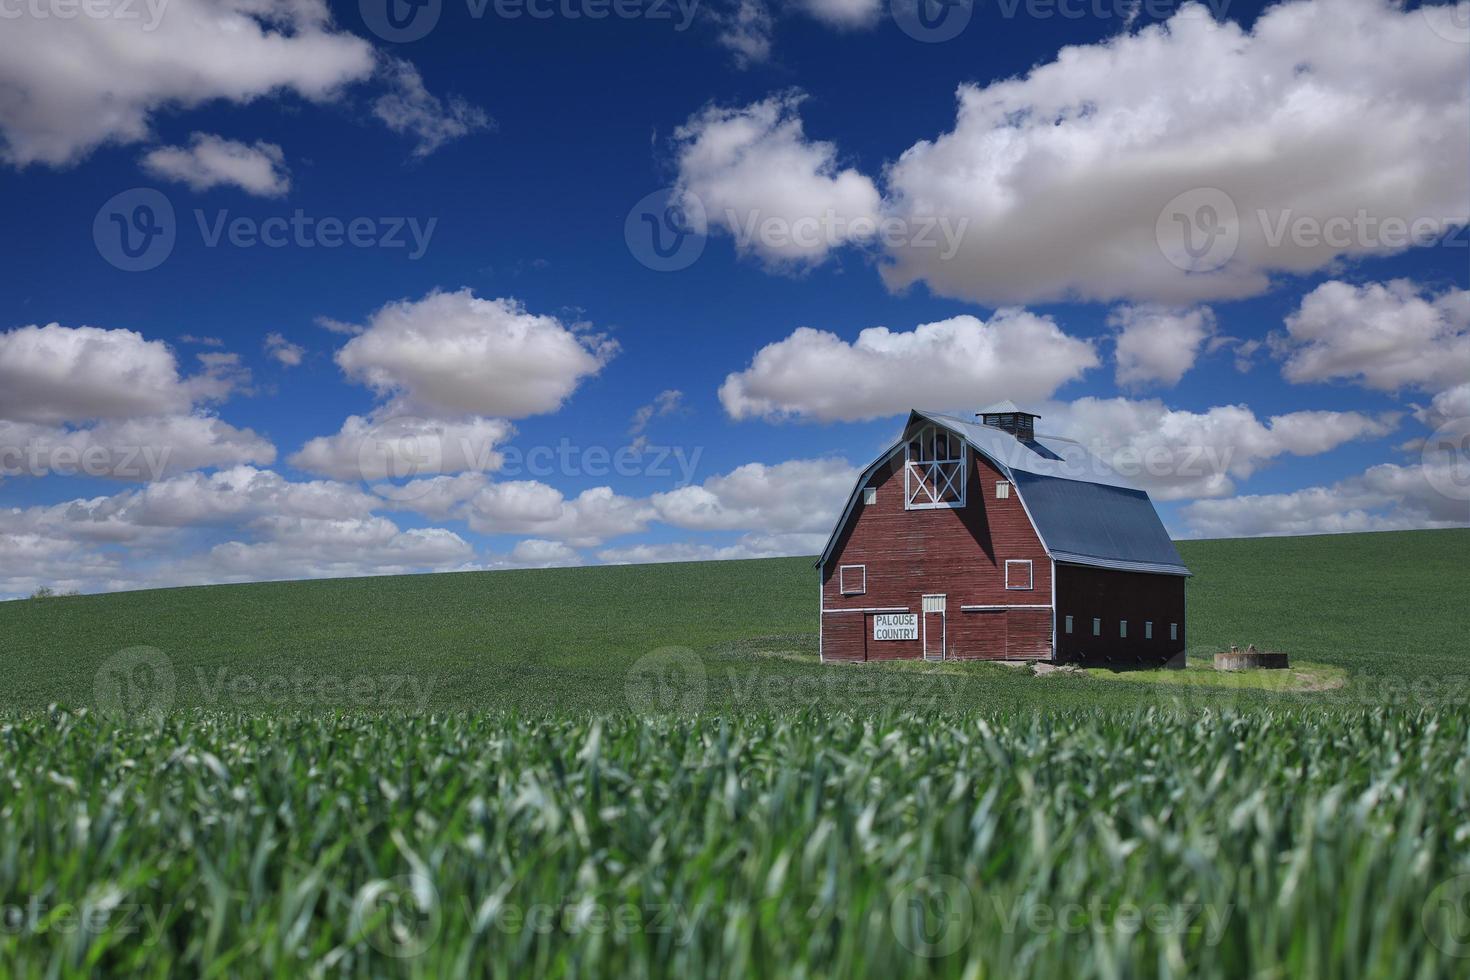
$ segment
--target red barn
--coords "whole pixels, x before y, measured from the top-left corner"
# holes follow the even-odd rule
[[[818,562],[821,581],[820,656],[824,662],[893,659],[971,659],[1160,664],[1178,657],[1185,648],[1185,567],[1147,494],[1130,486],[1076,442],[1035,434],[1035,416],[1003,401],[970,419],[913,411],[900,438],[862,472]]]

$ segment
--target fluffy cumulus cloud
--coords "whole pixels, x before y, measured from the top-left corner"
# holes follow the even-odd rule
[[[278,332],[267,333],[264,343],[264,348],[268,356],[284,366],[289,367],[299,366],[303,361],[306,352],[303,347],[288,340]]]
[[[1282,373],[1293,383],[1350,380],[1374,389],[1388,391],[1410,388],[1435,392],[1470,378],[1470,290],[1450,289],[1435,296],[1409,280],[1355,285],[1335,280],[1322,284],[1304,297],[1298,309],[1286,319],[1286,334],[1273,337],[1272,346],[1285,360]]]
[[[43,326],[31,325],[0,334],[0,476],[98,476],[137,481],[155,480],[187,469],[274,461],[276,451],[269,441],[249,429],[236,428],[214,416],[203,404],[225,398],[248,379],[235,354],[213,351],[200,355],[201,371],[185,377],[170,347],[133,331],[86,326],[73,328],[54,323]]]
[[[1380,438],[1393,432],[1399,421],[1395,415],[1373,416],[1358,412],[1314,411],[1293,412],[1261,419],[1245,405],[1216,406],[1202,412],[1172,409],[1159,400],[1101,399],[1091,397],[1045,407],[1038,430],[1072,439],[1135,485],[1163,500],[1227,496],[1235,492],[1235,481],[1247,478],[1272,460],[1286,455],[1309,456],[1321,454],[1353,440]]]
[[[42,585],[91,591],[200,583],[446,570],[461,567],[473,558],[473,548],[455,532],[440,528],[403,529],[374,512],[383,502],[360,489],[330,481],[291,482],[275,472],[240,465],[211,474],[188,473],[115,495],[29,508],[0,509],[0,595],[23,595]],[[211,544],[205,535],[227,539]]]
[[[1017,310],[1000,310],[988,323],[968,314],[919,326],[908,332],[894,332],[885,327],[867,328],[851,343],[829,332],[804,327],[758,351],[748,369],[728,376],[718,392],[723,406],[732,418],[863,420],[898,414],[913,408],[970,407],[1003,398],[1032,402],[1051,396],[1059,387],[1100,363],[1092,342],[1066,335],[1052,319]]]
[[[596,546],[609,538],[640,532],[645,529],[653,513],[647,502],[617,494],[608,487],[591,488],[570,499],[555,488],[537,481],[506,481],[485,484],[466,501],[464,514],[471,529],[486,534],[529,534],[536,537],[561,541],[576,547]]]
[[[1375,465],[1357,476],[1326,486],[1315,486],[1288,493],[1240,496],[1227,499],[1197,501],[1182,509],[1190,535],[1198,537],[1231,537],[1351,532],[1463,526],[1470,525],[1470,502],[1463,491],[1467,486],[1464,460],[1429,457],[1421,465],[1405,466],[1389,463]],[[1446,487],[1459,487],[1459,495],[1444,492]]]
[[[715,9],[714,16],[719,29],[717,37],[720,44],[730,51],[737,65],[743,67],[765,61],[771,54],[774,19],[764,0],[736,0],[727,10]]]
[[[806,139],[796,110],[802,98],[790,93],[736,109],[709,107],[675,131],[679,192],[696,198],[702,207],[689,209],[697,217],[701,210],[709,224],[734,236],[737,249],[778,265],[810,265],[822,262],[833,248],[873,236],[881,198],[872,180],[853,169],[841,167],[834,144]]]
[[[703,483],[652,495],[651,502],[660,520],[675,527],[700,531],[755,530],[770,533],[807,532],[829,532],[855,481],[859,471],[841,459],[792,460],[774,465],[751,463],[724,474],[711,477]]]
[[[333,98],[346,84],[369,77],[375,69],[375,56],[368,42],[333,28],[327,4],[318,0],[171,0],[167,3],[105,3],[108,16],[6,18],[0,41],[0,130],[4,140],[0,155],[13,165],[72,163],[103,142],[138,142],[149,138],[151,117],[165,108],[194,107],[215,99],[242,103],[286,91],[315,102]]]
[[[258,196],[279,198],[290,189],[290,180],[281,146],[263,141],[248,144],[208,134],[194,133],[188,147],[168,146],[156,148],[145,155],[142,162],[145,171],[156,177],[185,183],[197,192],[221,185],[234,186]]]
[[[417,157],[428,156],[448,142],[475,131],[491,128],[491,121],[485,112],[455,95],[443,100],[428,91],[417,69],[409,62],[399,59],[386,59],[382,70],[389,89],[374,102],[373,112],[391,131],[412,136],[416,143],[413,153]]]
[[[1116,368],[1115,379],[1120,386],[1138,386],[1154,384],[1170,387],[1175,386],[1194,364],[1203,344],[1215,332],[1215,318],[1211,308],[1175,309],[1153,305],[1126,305],[1113,309],[1107,321],[1118,331],[1115,349]]]
[[[694,542],[646,543],[598,550],[597,556],[600,561],[610,564],[634,564],[729,560],[816,555],[825,543],[826,533],[796,533],[792,534],[745,534],[733,543],[724,545]]]
[[[495,448],[509,438],[514,428],[503,419],[477,417],[455,420],[428,419],[396,413],[391,405],[369,416],[348,416],[338,434],[313,438],[288,459],[292,465],[307,472],[348,481],[373,481],[472,472],[492,472],[500,467],[504,458]]]
[[[434,292],[419,300],[404,300],[388,304],[372,315],[364,330],[338,350],[336,361],[349,378],[365,383],[381,395],[402,399],[407,409],[445,417],[467,415],[518,418],[557,410],[583,380],[598,373],[618,349],[614,341],[588,334],[551,316],[531,313],[513,299],[480,299],[467,287],[456,292]]]
[[[951,260],[930,249],[894,248],[884,277],[894,289],[921,282],[942,295],[999,305],[1073,297],[1182,303],[1260,293],[1274,270],[1298,274],[1323,268],[1341,257],[1393,252],[1418,241],[1411,224],[1430,234],[1466,220],[1470,191],[1470,62],[1461,46],[1433,31],[1425,15],[1382,0],[1302,0],[1269,8],[1248,31],[1232,21],[1215,21],[1202,5],[1188,5],[1167,22],[1091,45],[1067,47],[1022,77],[960,88],[954,130],[910,147],[888,171],[888,209],[902,219],[969,218],[968,232]],[[1182,247],[1185,222],[1192,222],[1196,262]]]
[[[668,389],[661,392],[652,402],[637,409],[631,420],[629,435],[637,436],[642,434],[654,419],[668,416],[680,411],[683,405],[684,393],[676,389]]]

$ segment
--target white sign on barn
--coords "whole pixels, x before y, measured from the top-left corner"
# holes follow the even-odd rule
[[[919,638],[918,615],[911,613],[906,614],[882,614],[874,616],[874,640],[915,640]]]

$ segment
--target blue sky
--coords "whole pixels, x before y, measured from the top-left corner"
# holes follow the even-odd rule
[[[102,8],[108,16],[61,19],[53,0],[33,0],[0,36],[0,204],[7,219],[0,312],[0,449],[9,448],[0,508],[0,596],[48,585],[92,591],[197,581],[815,552],[857,469],[893,437],[904,406],[968,411],[1009,396],[1042,412],[1042,425],[1126,466],[1130,450],[1155,457],[1142,478],[1176,537],[1463,525],[1470,511],[1436,431],[1462,434],[1470,404],[1470,50],[1466,3],[1407,10],[1374,0],[1309,0],[1279,7],[1018,3],[926,8],[951,40],[916,40],[908,0],[632,4],[641,16],[592,20],[571,0],[516,19],[457,0],[396,11],[413,40],[382,38],[382,0],[326,7],[307,1],[168,0]],[[361,474],[359,443],[398,417],[452,440],[473,432],[481,457],[390,480]],[[1202,221],[1204,193],[1223,193],[1234,211],[1227,250],[1188,270],[1169,260],[1168,206]],[[642,200],[669,192],[691,213],[698,258],[672,272],[649,268]],[[141,201],[172,230],[173,246],[129,271],[119,235]],[[598,451],[532,474],[504,460],[563,444]],[[778,231],[824,215],[839,222],[836,238],[794,247]],[[299,213],[314,231],[274,248],[248,238]],[[100,446],[101,469],[45,461],[60,444]],[[322,246],[322,220],[358,221],[364,245]],[[912,240],[942,218],[959,234],[954,254]],[[627,472],[602,472],[596,452],[624,449],[644,461]],[[850,232],[866,218],[894,222],[896,242]],[[1310,238],[1326,222],[1368,218],[1327,245]],[[152,473],[122,464],[152,449],[170,462]],[[1393,240],[1391,222],[1419,222],[1420,243]],[[737,232],[769,219],[778,232],[742,242]],[[1266,240],[1281,220],[1298,222],[1282,241]]]

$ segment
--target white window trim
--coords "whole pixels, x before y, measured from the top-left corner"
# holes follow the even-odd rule
[[[864,506],[871,506],[876,504],[877,490],[875,487],[865,487],[863,490],[863,502]]]
[[[839,565],[839,592],[843,595],[861,595],[866,593],[866,564],[861,564]],[[853,590],[848,588],[845,578],[845,573],[851,569],[862,570],[862,583],[860,588]]]
[[[968,445],[958,434],[944,429],[950,441],[959,440],[961,451],[960,456],[942,460],[916,461],[911,458],[911,451],[915,438],[911,436],[905,440],[904,449],[905,462],[904,471],[905,510],[941,509],[959,509],[965,506],[967,497],[968,465]],[[927,487],[920,486],[931,499],[927,502],[916,502],[913,478],[919,467],[933,468],[948,463],[958,463],[958,501],[935,501]],[[932,439],[934,432],[941,427],[931,425],[923,428],[917,437],[921,444],[926,435]],[[954,479],[946,479],[944,489],[954,488]]]
[[[1010,495],[1010,483],[1007,481],[997,481],[995,485],[996,494],[996,499],[1009,499]]]
[[[1009,591],[1029,591],[1034,590],[1034,570],[1033,561],[1029,559],[1006,559],[1005,564],[1005,588]],[[1011,565],[1025,565],[1027,569],[1027,585],[1011,585]]]

